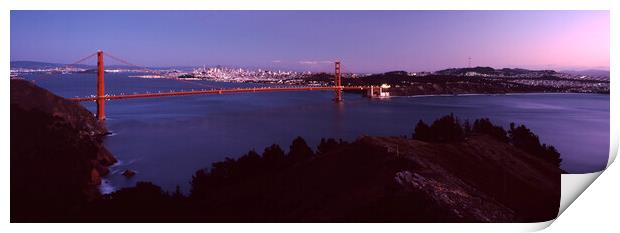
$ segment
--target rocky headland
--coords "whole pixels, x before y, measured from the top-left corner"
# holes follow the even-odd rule
[[[11,203],[11,221],[56,221],[71,217],[79,213],[84,204],[100,197],[98,189],[102,177],[108,173],[108,167],[117,161],[101,143],[107,132],[106,128],[96,120],[90,112],[78,104],[60,97],[25,80],[11,80],[10,119]]]

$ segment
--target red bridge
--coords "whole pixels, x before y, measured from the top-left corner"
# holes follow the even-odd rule
[[[364,86],[342,86],[341,81],[341,68],[339,60],[335,62],[335,75],[334,86],[307,86],[275,87],[236,88],[226,89],[222,89],[182,91],[161,92],[153,93],[130,94],[114,95],[105,95],[104,72],[104,52],[100,50],[96,54],[92,54],[72,64],[77,64],[96,55],[97,57],[97,92],[95,96],[87,97],[68,98],[71,100],[80,102],[83,101],[96,101],[97,105],[96,117],[101,121],[105,119],[105,101],[138,98],[148,98],[174,96],[202,95],[215,94],[243,93],[262,92],[291,91],[335,91],[334,102],[342,102],[342,90],[367,90],[380,89],[380,87]],[[115,57],[108,54],[111,58],[131,66],[140,67],[151,72],[158,72],[146,68],[142,66],[137,66]]]

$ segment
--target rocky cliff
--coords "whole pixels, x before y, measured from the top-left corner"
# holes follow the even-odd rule
[[[99,196],[98,187],[101,181],[101,177],[108,173],[108,167],[117,161],[102,145],[102,140],[107,131],[93,116],[90,112],[78,104],[67,100],[24,80],[11,80],[10,108],[11,168],[11,220],[20,222],[25,221],[61,221],[77,213],[84,203]]]

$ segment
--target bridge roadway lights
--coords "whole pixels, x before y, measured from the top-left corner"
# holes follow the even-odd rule
[[[105,121],[105,100],[132,98],[155,97],[160,95],[150,93],[138,96],[134,92],[134,96],[130,95],[126,96],[119,96],[116,98],[110,98],[105,95],[104,72],[104,54],[102,50],[98,50],[97,53],[97,92],[95,98],[76,98],[76,101],[83,101],[94,100],[97,105],[97,109],[96,116],[99,121]],[[345,88],[342,84],[341,79],[341,65],[340,61],[335,61],[335,75],[334,86],[335,96],[334,101],[337,103],[343,102],[342,93]],[[226,93],[250,92],[265,91],[270,88],[262,88],[258,89],[254,87],[254,88],[231,90]],[[328,88],[322,88],[307,87],[303,88],[279,88],[285,90],[325,90]],[[179,93],[170,95],[166,94],[160,96],[190,95],[197,91],[193,91]],[[373,86],[363,87],[359,86],[360,90],[364,90],[366,88],[370,88],[372,93]],[[225,90],[218,90],[217,94],[223,94]],[[171,89],[169,93],[174,93]],[[352,87],[348,87],[350,90]]]

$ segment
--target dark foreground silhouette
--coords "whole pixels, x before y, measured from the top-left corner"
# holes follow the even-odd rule
[[[485,119],[461,123],[452,115],[441,118],[429,125],[420,121],[415,127],[413,137],[361,137],[352,142],[324,138],[315,151],[301,138],[295,138],[286,153],[279,145],[271,145],[261,152],[251,151],[237,159],[228,159],[213,164],[210,168],[197,171],[191,179],[191,192],[186,195],[176,192],[168,193],[150,182],[139,182],[135,187],[125,188],[108,195],[99,196],[95,189],[99,176],[113,160],[101,145],[101,136],[106,130],[97,125],[92,115],[76,104],[64,101],[24,81],[11,81],[11,221],[16,222],[308,222],[534,222],[551,220],[557,215],[560,198],[560,156],[553,147],[541,144],[537,136],[524,126],[512,127],[507,131]],[[52,106],[53,111],[38,111],[39,106]],[[24,90],[46,94],[20,95]],[[28,108],[33,102],[46,104]]]
[[[101,182],[100,177],[108,173],[107,167],[117,161],[100,143],[107,131],[97,122],[89,111],[82,107],[22,80],[11,80],[10,131],[10,163],[11,221],[66,221],[71,218],[89,202],[99,198],[98,186]]]

